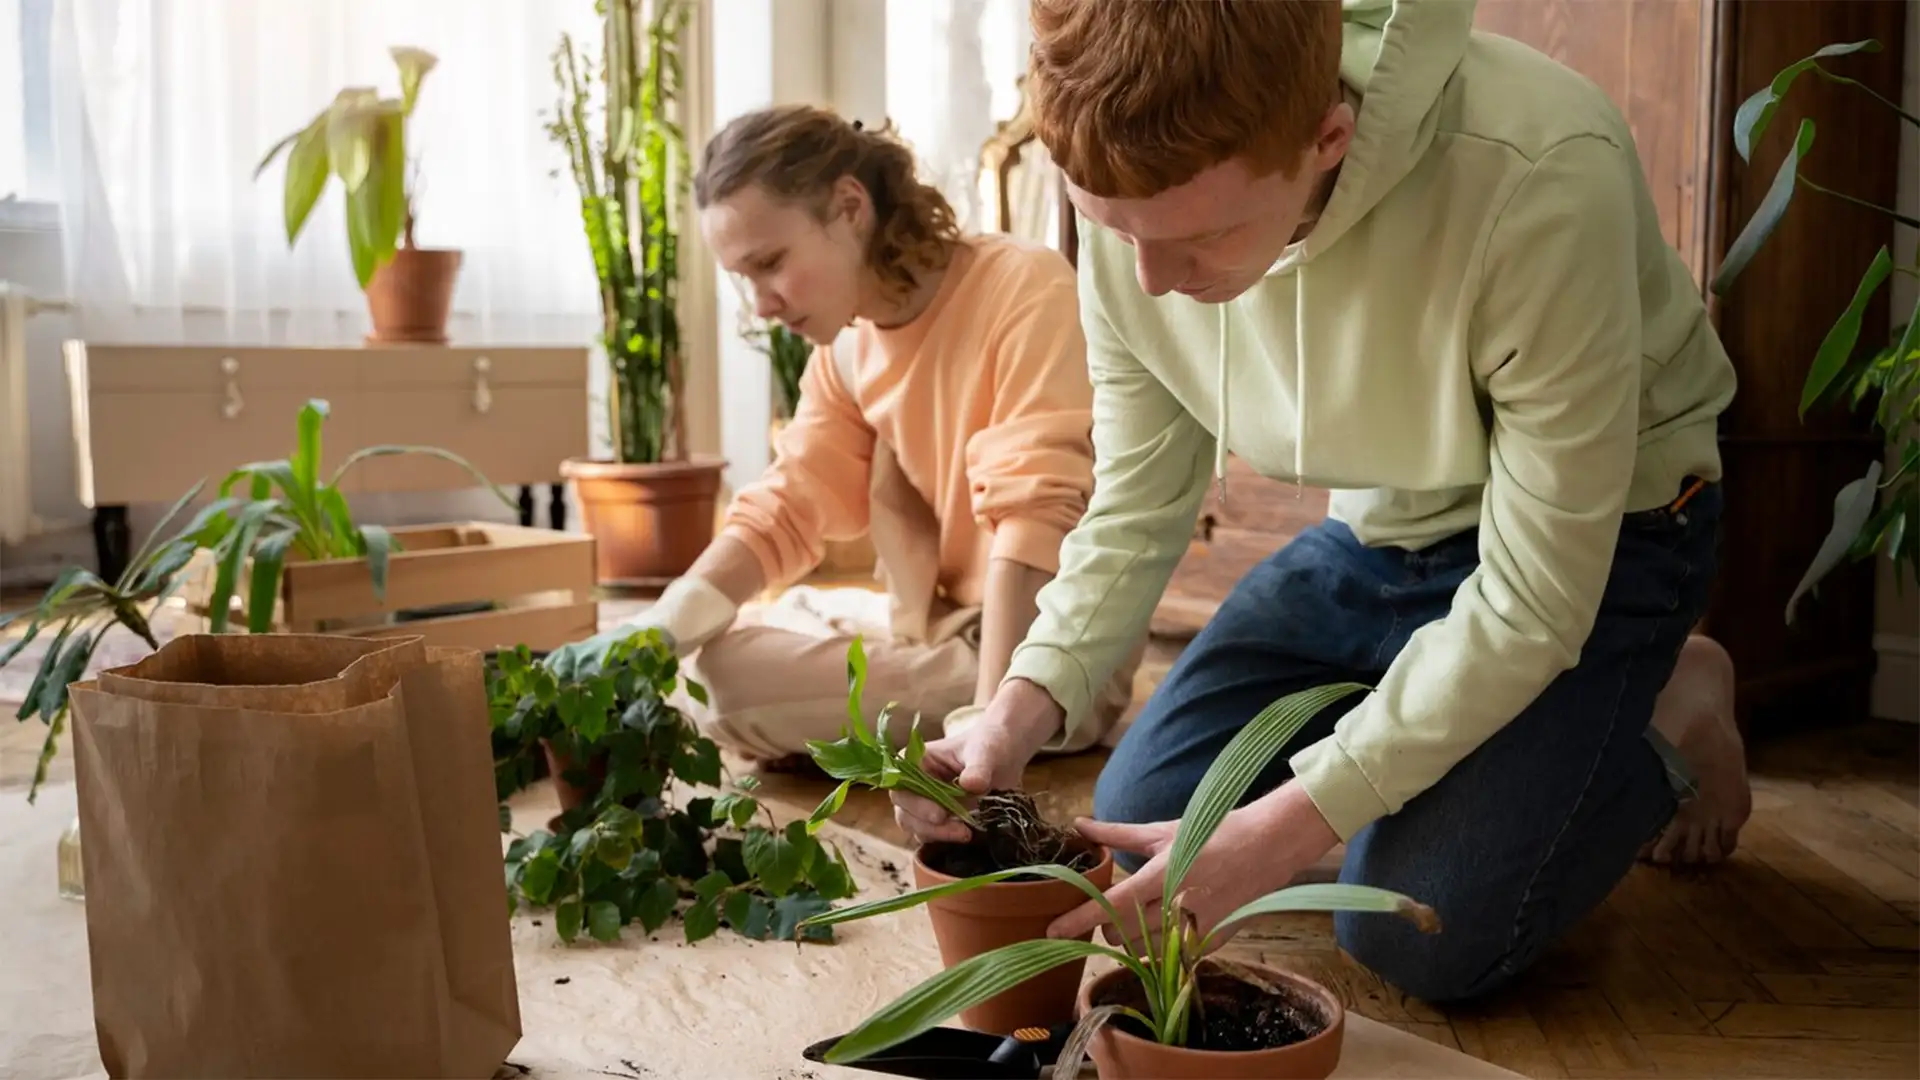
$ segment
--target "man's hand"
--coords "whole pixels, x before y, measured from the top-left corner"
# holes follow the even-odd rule
[[[951,781],[973,795],[1018,787],[1026,765],[1064,721],[1062,711],[1045,690],[1024,680],[1013,680],[1002,687],[982,713],[957,732],[928,743],[921,765],[933,777]],[[891,794],[897,822],[911,835],[924,842],[940,840],[964,842],[970,838],[970,830],[931,801],[896,789]]]
[[[1297,782],[1289,782],[1270,794],[1226,815],[1179,886],[1183,907],[1195,918],[1200,934],[1208,933],[1237,908],[1290,884],[1297,874],[1314,864],[1338,843],[1337,836]],[[1083,820],[1077,826],[1085,837],[1110,848],[1148,857],[1141,870],[1107,890],[1106,895],[1124,925],[1111,925],[1102,906],[1091,900],[1055,920],[1048,930],[1049,938],[1079,938],[1099,927],[1114,946],[1125,944],[1136,956],[1158,945],[1162,926],[1162,901],[1167,864],[1179,822],[1171,821],[1134,825]],[[1231,928],[1214,945],[1224,943],[1236,928]]]

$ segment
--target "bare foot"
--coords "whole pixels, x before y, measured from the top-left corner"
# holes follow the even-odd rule
[[[1641,849],[1640,858],[1659,865],[1688,866],[1716,863],[1732,855],[1751,810],[1751,791],[1742,742],[1734,715],[1734,673],[1731,659],[1718,643],[1697,634],[1688,638],[1670,681],[1658,699],[1652,724],[1678,751],[1698,777],[1697,796],[1683,802],[1661,836]]]

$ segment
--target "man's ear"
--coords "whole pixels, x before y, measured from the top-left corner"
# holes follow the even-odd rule
[[[1324,172],[1339,164],[1350,147],[1357,124],[1357,118],[1351,105],[1343,99],[1333,104],[1322,118],[1314,149],[1314,166],[1317,171]]]

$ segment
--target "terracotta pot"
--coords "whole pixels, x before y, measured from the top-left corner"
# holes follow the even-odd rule
[[[403,247],[396,251],[392,260],[378,267],[364,290],[374,330],[367,337],[368,343],[444,344],[448,339],[446,331],[454,288],[463,259],[462,251]]]
[[[588,762],[584,770],[589,779],[585,786],[577,786],[566,778],[566,773],[576,767],[570,756],[559,750],[549,740],[542,738],[541,744],[547,760],[549,772],[563,813],[572,811],[590,803],[597,794],[606,777],[607,761],[603,755]]]
[[[1321,1016],[1324,1024],[1319,1032],[1295,1044],[1256,1051],[1230,1052],[1171,1047],[1128,1033],[1110,1021],[1095,1034],[1088,1050],[1102,1080],[1322,1080],[1332,1075],[1341,1060],[1344,1032],[1344,1009],[1338,997],[1322,985],[1300,975],[1257,964],[1241,964],[1270,982],[1293,989],[1301,1003]],[[1135,977],[1126,968],[1117,968],[1088,981],[1079,991],[1076,1017],[1085,1014],[1095,1002]]]
[[[684,462],[637,464],[570,459],[561,464],[561,473],[575,483],[586,529],[595,537],[597,575],[601,581],[660,585],[685,573],[714,538],[718,497],[726,461],[716,458],[699,458]]]
[[[1043,938],[1051,921],[1089,899],[1073,884],[1049,879],[1032,882],[1001,882],[926,904],[944,964],[949,967],[993,949],[1025,940]],[[1053,968],[961,1014],[962,1023],[976,1031],[1007,1035],[1022,1027],[1046,1027],[1074,1020],[1076,993],[1086,965],[1080,961]],[[957,880],[928,866],[922,855],[937,844],[917,850],[912,866],[916,888],[932,887]],[[1100,863],[1084,875],[1102,890],[1112,883],[1114,864],[1110,851],[1102,848]]]

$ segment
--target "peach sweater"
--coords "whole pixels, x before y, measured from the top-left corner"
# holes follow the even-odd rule
[[[1008,235],[969,237],[969,249],[948,272],[928,309],[906,326],[885,330],[861,319],[832,346],[816,348],[802,376],[800,406],[775,443],[775,460],[761,479],[737,493],[722,529],[755,552],[770,584],[787,584],[809,571],[824,553],[824,541],[855,539],[869,530],[869,474],[876,438],[891,447],[900,469],[939,518],[939,585],[946,599],[962,607],[981,604],[989,559],[1005,558],[1051,573],[1058,570],[1061,538],[1081,519],[1092,488],[1091,394],[1073,267],[1056,251]],[[844,384],[832,349],[851,346],[852,387]]]

